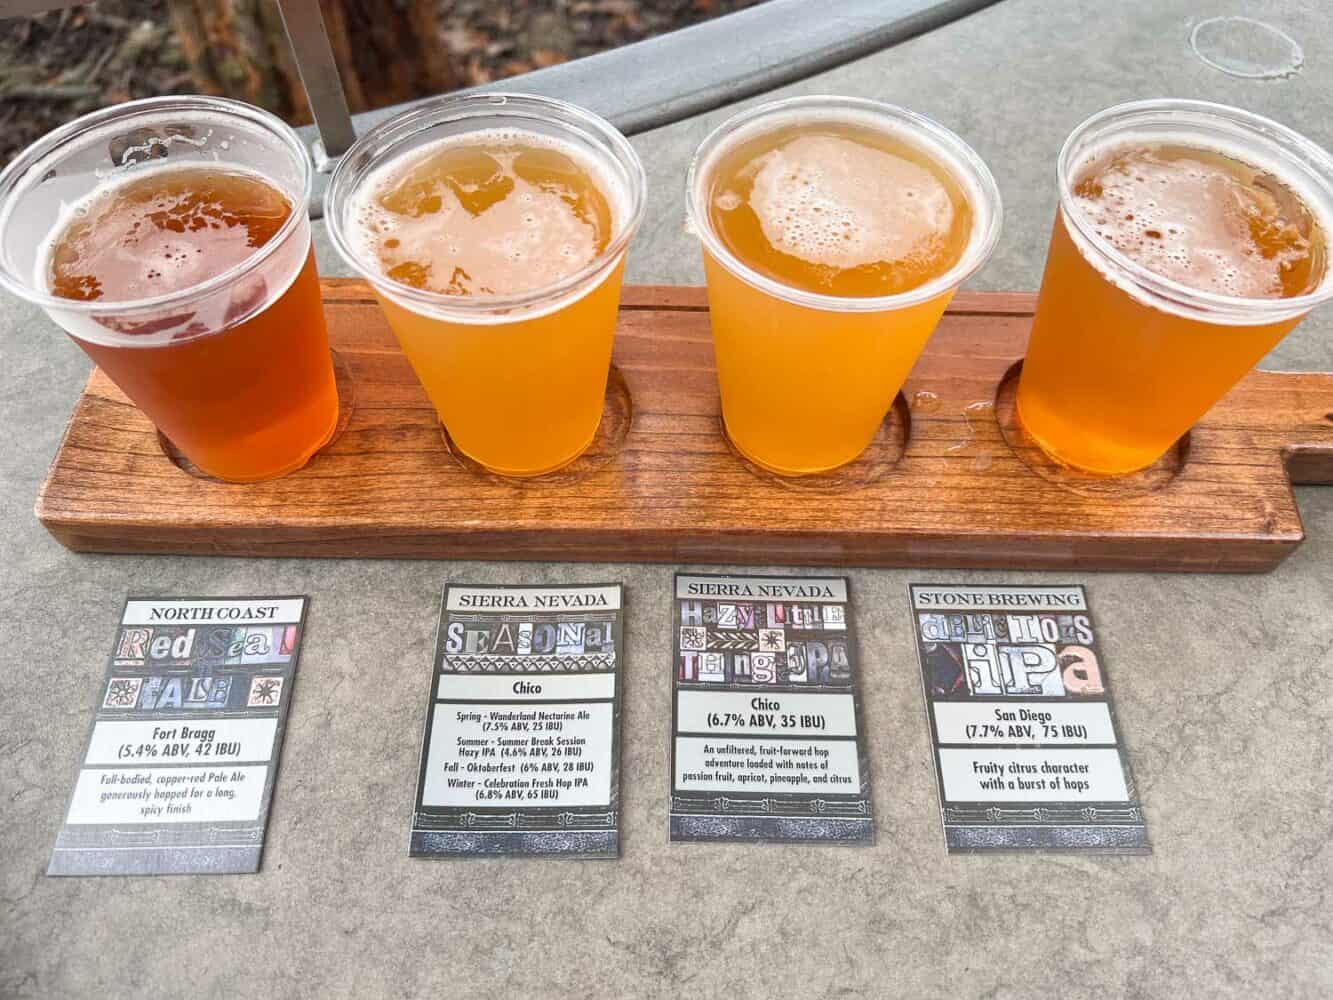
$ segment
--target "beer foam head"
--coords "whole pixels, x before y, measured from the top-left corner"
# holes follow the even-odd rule
[[[887,151],[837,136],[812,134],[799,136],[764,155],[756,162],[749,202],[769,243],[776,249],[810,263],[843,270],[880,263],[908,261],[915,256],[931,254],[953,225],[954,205],[943,183],[925,167]],[[723,192],[718,198],[719,208],[731,193]]]
[[[626,216],[626,192],[607,171],[574,146],[539,134],[507,129],[489,129],[437,140],[377,169],[360,185],[350,205],[348,232],[358,256],[394,281],[441,294],[486,296],[520,293],[546,287],[592,264]],[[568,191],[524,176],[515,166],[524,149],[548,149],[575,162],[605,199],[612,215],[605,233],[573,203]],[[470,148],[483,150],[487,173],[465,182],[431,166],[442,154]]]
[[[1161,276],[1201,291],[1238,298],[1272,298],[1303,293],[1307,288],[1288,289],[1295,275],[1310,272],[1311,238],[1316,221],[1301,198],[1274,177],[1220,151],[1144,145],[1118,148],[1086,161],[1075,176],[1073,201],[1102,239],[1135,262]],[[1316,284],[1322,273],[1310,275]]]
[[[691,224],[703,244],[708,260],[768,295],[823,311],[865,312],[920,304],[956,286],[989,258],[998,238],[1002,213],[999,191],[986,165],[962,139],[931,119],[894,105],[854,98],[815,95],[776,101],[737,115],[710,134],[699,147],[687,178],[687,205]]]
[[[153,298],[192,288],[249,259],[278,233],[293,209],[289,197],[254,171],[196,163],[128,171],[114,181],[100,186],[64,210],[40,248],[38,277],[57,297],[113,303]]]
[[[309,221],[304,211],[292,211],[295,200],[266,174],[226,161],[167,162],[120,171],[76,202],[64,204],[56,221],[39,246],[33,262],[33,283],[61,301],[51,308],[62,326],[77,338],[110,346],[151,347],[194,339],[235,326],[262,311],[284,294],[304,268],[309,252]],[[66,311],[70,307],[92,306],[91,312]],[[211,198],[220,191],[234,197]]]

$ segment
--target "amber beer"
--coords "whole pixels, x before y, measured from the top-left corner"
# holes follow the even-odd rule
[[[162,319],[100,318],[111,336],[88,336],[75,341],[155,422],[165,435],[203,470],[219,478],[241,482],[273,477],[300,467],[332,434],[338,418],[338,406],[312,250],[308,250],[292,282],[275,297],[263,277],[240,280],[233,290],[220,324],[203,322],[187,307]],[[294,209],[285,195],[257,176],[205,167],[154,170],[94,194],[52,245],[48,270],[51,293],[59,298],[108,304],[184,291],[240,265],[276,237]]]
[[[1061,200],[1016,403],[1025,429],[1054,458],[1076,468],[1102,474],[1125,474],[1152,465],[1309,311],[1312,305],[1333,293],[1327,274],[1328,226],[1333,214],[1333,158],[1295,133],[1273,122],[1235,109],[1191,101],[1151,101],[1120,106],[1091,117],[1068,139],[1059,162]]]
[[[1000,200],[991,174],[972,150],[945,128],[909,111],[870,101],[817,97],[776,102],[732,118],[703,142],[691,168],[687,191],[691,221],[702,242],[724,424],[734,446],[754,463],[781,474],[802,475],[830,470],[853,460],[868,446],[959,283],[985,262],[999,234]]]
[[[456,448],[487,469],[508,476],[535,476],[560,468],[579,456],[595,438],[603,410],[626,246],[643,215],[643,169],[626,139],[598,117],[568,104],[532,96],[483,96],[435,101],[369,132],[345,157],[330,185],[327,215],[333,240],[348,261],[370,279],[391,326]]]
[[[293,131],[272,116],[238,102],[186,96],[134,102],[86,116],[45,137],[15,160],[0,178],[4,259],[0,282],[41,306],[183,453],[205,473],[244,483],[280,475],[303,466],[336,429],[338,403],[304,206],[310,183],[309,159]]]

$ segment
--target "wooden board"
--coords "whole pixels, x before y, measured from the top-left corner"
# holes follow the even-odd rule
[[[866,458],[839,472],[806,480],[784,480],[754,469],[735,455],[722,435],[706,305],[701,288],[635,287],[625,288],[605,425],[592,451],[568,470],[539,480],[509,481],[472,470],[451,453],[432,409],[364,283],[333,279],[324,283],[331,340],[356,400],[345,429],[306,469],[278,481],[236,486],[194,476],[168,459],[152,426],[99,371],[91,375],[37,501],[37,516],[62,543],[79,551],[225,554],[892,566],[1259,571],[1274,568],[1304,537],[1289,482],[1333,483],[1333,374],[1253,372],[1166,459],[1149,472],[1116,481],[1079,477],[1053,466],[1023,438],[1012,419],[1012,374],[1025,345],[1034,298],[1026,294],[960,294],[938,329]]]

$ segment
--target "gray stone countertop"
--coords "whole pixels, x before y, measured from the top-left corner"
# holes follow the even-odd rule
[[[31,514],[35,494],[88,368],[83,356],[36,312],[9,300],[0,305],[0,512],[0,620],[9,660],[0,672],[0,997],[78,996],[931,997],[1231,996],[1326,997],[1333,993],[1333,781],[1333,488],[1297,492],[1309,540],[1269,576],[852,571],[878,835],[874,848],[670,845],[667,840],[671,566],[282,560],[74,555],[54,543]],[[1067,133],[1088,114],[1124,99],[1165,95],[1216,99],[1270,115],[1333,148],[1333,33],[1325,0],[1135,0],[1124,4],[1007,0],[966,20],[783,91],[848,93],[893,101],[932,115],[962,134],[993,167],[1006,202],[1004,235],[994,259],[969,288],[1035,289],[1055,203],[1053,158]],[[43,874],[84,747],[95,693],[123,596],[131,592],[198,594],[308,593],[314,598],[260,875],[126,879],[47,879]],[[619,862],[410,861],[406,849],[435,618],[445,579],[517,582],[623,580],[628,598],[623,768],[623,856]],[[1083,582],[1090,592],[1155,850],[1151,857],[946,856],[906,602],[908,581]],[[699,282],[698,248],[683,230],[682,177],[695,145],[731,108],[636,137],[652,186],[649,216],[630,256],[630,281]],[[1305,67],[1292,78],[1268,82],[1234,79],[1202,64],[1188,50],[1189,27],[1207,15],[1241,13],[1271,21],[1304,45]],[[1269,358],[1270,367],[1333,370],[1333,308],[1295,331]],[[324,274],[343,273],[321,231],[316,245]]]

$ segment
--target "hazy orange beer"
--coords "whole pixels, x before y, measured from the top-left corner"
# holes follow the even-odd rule
[[[734,117],[709,136],[697,151],[687,182],[689,217],[702,245],[724,423],[734,445],[756,464],[786,475],[824,472],[855,459],[871,441],[957,286],[986,261],[998,237],[1002,207],[995,182],[981,159],[956,135],[924,116],[876,101],[814,96],[770,103]]]
[[[337,424],[338,404],[305,207],[310,188],[310,159],[292,130],[270,115],[238,102],[196,96],[134,102],[92,114],[55,131],[21,154],[0,177],[3,265],[0,278],[12,291],[41,305],[182,452],[206,473],[236,482],[268,478],[300,468],[331,436]]]
[[[1019,415],[1026,429],[1052,456],[1068,465],[1103,474],[1125,474],[1151,465],[1319,302],[1333,296],[1327,261],[1329,224],[1333,217],[1333,157],[1293,131],[1249,112],[1196,101],[1158,100],[1115,106],[1088,119],[1069,137],[1058,159],[1060,201],[1034,324],[1017,394]]]
[[[601,420],[618,306],[625,250],[644,213],[645,180],[642,165],[625,138],[601,118],[564,102],[522,95],[484,95],[431,101],[370,131],[344,156],[329,185],[326,216],[333,241],[345,258],[371,281],[397,338],[454,443],[463,453],[492,471],[511,476],[540,475],[571,462],[591,444]]]

